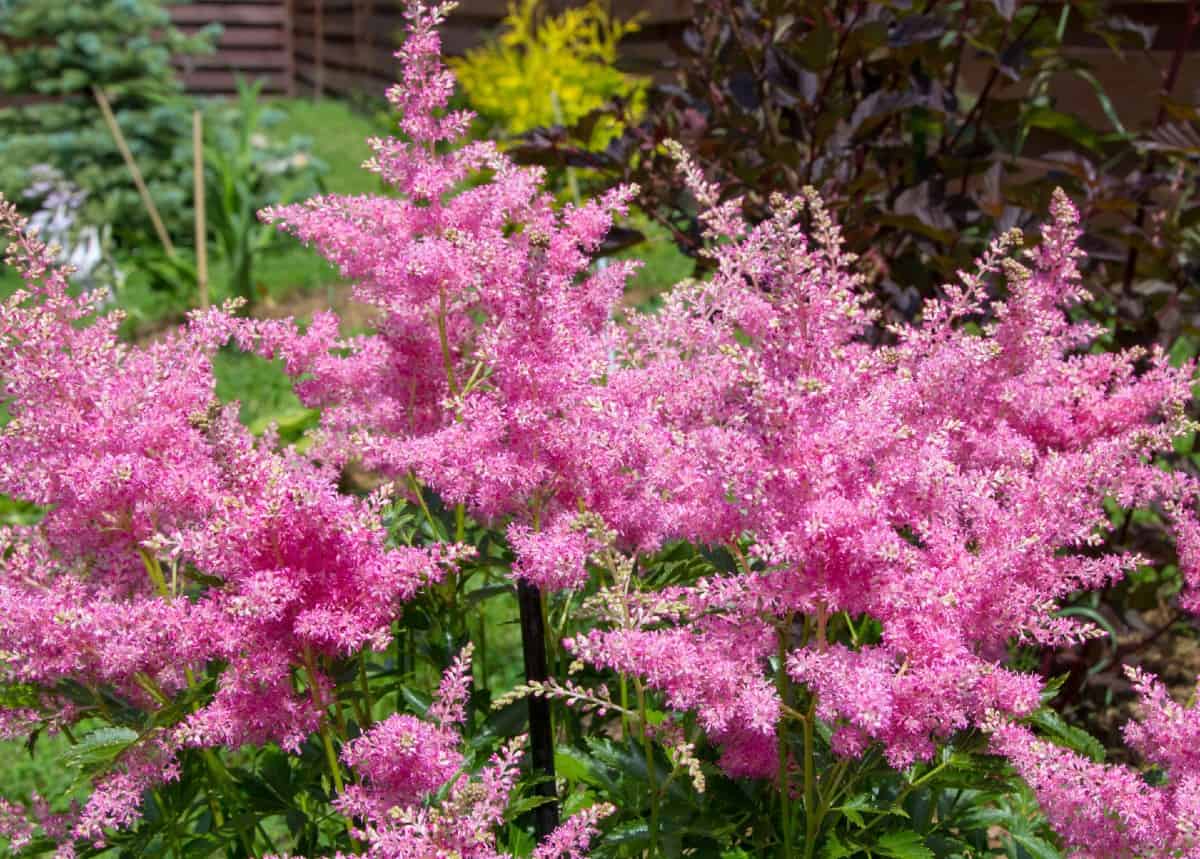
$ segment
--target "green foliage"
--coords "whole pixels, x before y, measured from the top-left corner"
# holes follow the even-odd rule
[[[4,34],[5,51],[0,52],[0,104],[13,99],[17,103],[0,109],[0,190],[20,204],[33,165],[50,164],[88,195],[79,220],[92,226],[111,225],[111,246],[123,250],[156,241],[147,215],[91,89],[101,87],[112,104],[115,116],[172,237],[191,235],[191,191],[179,168],[191,134],[191,106],[181,98],[182,90],[170,61],[172,57],[211,50],[212,30],[188,38],[172,27],[167,12],[157,0],[11,0],[0,5],[0,33]]]
[[[615,64],[619,40],[638,29],[636,20],[622,22],[613,18],[604,4],[596,0],[553,16],[541,13],[539,0],[513,0],[503,24],[504,30],[496,40],[451,63],[470,104],[484,117],[501,126],[511,136],[545,125],[574,124],[614,98],[629,103],[631,115],[638,115],[644,106],[645,81],[618,71]],[[591,127],[586,143],[593,148],[603,148],[622,128],[612,117],[605,117]]]
[[[331,99],[290,99],[274,98],[266,102],[272,117],[271,131],[274,137],[283,140],[302,138],[307,142],[306,149],[314,159],[327,166],[322,180],[329,193],[350,195],[381,192],[383,184],[375,174],[365,170],[360,166],[373,154],[365,140],[392,132],[394,124],[390,115],[384,123],[367,113],[353,109],[343,102]]]
[[[218,354],[213,362],[217,396],[224,402],[238,401],[240,405],[239,417],[243,423],[257,432],[262,432],[271,421],[277,423],[283,440],[290,443],[298,440],[305,429],[314,424],[315,411],[303,408],[292,390],[290,381],[278,363],[231,349]]]
[[[266,133],[281,119],[280,114],[260,104],[261,83],[251,85],[239,79],[237,100],[229,104],[217,103],[210,108],[204,155],[208,230],[213,239],[213,249],[226,265],[230,294],[250,302],[256,299],[255,262],[278,236],[276,228],[259,220],[258,211],[269,205],[291,202],[323,190],[319,180],[325,164],[313,160],[306,150],[310,141],[297,136],[284,143],[273,143]]]

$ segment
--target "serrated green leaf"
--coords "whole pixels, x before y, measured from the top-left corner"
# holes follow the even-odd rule
[[[540,806],[556,802],[556,798],[539,795],[529,795],[517,799],[510,802],[505,812],[505,819],[510,821],[515,820],[524,814]]]
[[[882,856],[892,857],[892,859],[935,859],[934,852],[925,846],[923,836],[911,830],[897,830],[886,834],[880,837],[873,849]]]
[[[61,757],[63,764],[76,769],[89,769],[109,763],[138,739],[138,733],[126,727],[113,726],[100,728],[82,736],[76,744],[67,748]]]
[[[1041,838],[1030,834],[1021,834],[1013,833],[1012,838],[1034,859],[1061,859],[1062,855],[1053,845]]]
[[[825,842],[820,853],[820,859],[844,859],[851,856],[856,852],[856,848],[849,847],[842,843],[835,833],[830,833]]]
[[[595,785],[600,784],[594,773],[592,761],[582,752],[572,747],[566,746],[561,746],[555,750],[555,768],[558,776],[572,781]]]
[[[1105,759],[1105,748],[1100,742],[1081,729],[1067,724],[1057,712],[1047,708],[1043,708],[1028,717],[1028,721],[1035,726],[1052,742],[1081,754],[1098,763]]]
[[[865,821],[859,812],[873,808],[873,804],[867,795],[863,794],[859,794],[834,809],[841,813],[857,827],[861,828],[865,826]]]

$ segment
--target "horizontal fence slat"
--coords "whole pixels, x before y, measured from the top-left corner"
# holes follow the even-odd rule
[[[284,26],[225,26],[216,42],[217,48],[225,48],[278,46],[282,49],[285,33]],[[198,32],[203,28],[196,26],[187,26],[178,28],[186,34],[193,34]]]
[[[359,93],[382,97],[388,86],[388,82],[366,78],[362,75],[352,73],[327,66],[324,70],[324,88],[327,93],[343,96]],[[314,64],[298,57],[296,65],[297,78],[303,89],[313,87],[316,75],[316,69]]]
[[[212,54],[202,55],[190,58],[184,65],[189,69],[221,69],[230,68],[242,70],[264,70],[268,69],[285,70],[288,63],[288,54],[280,47],[258,49],[222,49]]]
[[[194,71],[185,71],[180,75],[189,91],[200,94],[227,94],[236,92],[239,74],[231,70],[196,70]],[[284,92],[287,87],[286,76],[282,73],[263,72],[259,73],[240,75],[250,83],[261,80],[264,92]]]
[[[171,6],[169,10],[172,21],[178,25],[203,25],[214,22],[225,24],[244,24],[249,25],[272,24],[282,26],[286,17],[282,5],[278,3],[263,5],[242,3],[230,4],[224,3],[218,4],[190,3]]]

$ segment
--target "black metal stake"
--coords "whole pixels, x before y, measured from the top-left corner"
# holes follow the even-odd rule
[[[529,731],[533,773],[547,778],[535,787],[536,793],[554,800],[533,808],[534,825],[538,840],[542,840],[558,826],[559,816],[555,778],[553,729],[549,702],[545,697],[532,695],[528,697],[529,715]],[[541,608],[541,595],[537,588],[519,580],[517,587],[526,682],[547,681],[548,675],[545,630]]]

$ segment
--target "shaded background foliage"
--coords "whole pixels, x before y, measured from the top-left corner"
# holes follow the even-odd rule
[[[151,0],[106,0],[85,3],[11,1],[0,5],[0,93],[14,94],[0,103],[0,187],[10,199],[21,200],[28,183],[30,165],[47,163],[87,193],[83,216],[89,224],[111,224],[115,244],[130,248],[155,239],[149,219],[128,176],[127,169],[97,106],[92,87],[103,88],[171,234],[182,237],[190,231],[192,209],[188,185],[180,181],[179,170],[190,161],[191,107],[182,101],[183,90],[171,62],[172,58],[212,50],[213,29],[188,37],[172,26],[166,8]]]
[[[671,227],[680,246],[693,255],[700,247],[692,202],[679,188],[661,141],[678,138],[725,185],[727,195],[743,195],[751,216],[762,217],[771,191],[791,192],[812,184],[840,215],[850,243],[893,315],[910,319],[924,297],[971,259],[996,230],[1034,227],[1053,187],[1064,186],[1081,205],[1089,233],[1085,241],[1100,284],[1121,283],[1121,290],[1103,292],[1098,313],[1116,320],[1123,342],[1170,341],[1196,324],[1183,310],[1161,320],[1123,297],[1162,293],[1142,281],[1163,281],[1177,292],[1191,277],[1163,231],[1195,221],[1186,202],[1186,177],[1165,184],[1161,176],[1178,172],[1188,132],[1174,132],[1175,149],[1156,141],[1167,129],[1142,134],[1125,126],[1087,62],[1062,50],[1068,30],[1098,39],[1112,51],[1112,62],[1150,47],[1155,32],[1096,3],[938,2],[904,4],[791,0],[726,0],[694,4],[694,18],[678,44],[676,80],[652,87],[646,112],[602,153],[587,153],[583,145],[598,114],[570,127],[535,131],[517,152],[527,161],[590,168],[601,182],[637,181],[644,210]],[[1078,105],[1058,103],[1051,83],[1071,75],[1091,88],[1104,114],[1103,127],[1079,118]],[[1128,248],[1141,250],[1132,284],[1123,284]],[[1177,199],[1147,199],[1151,188],[1172,189]],[[1163,98],[1183,119],[1195,119],[1189,107]],[[628,117],[627,104],[613,100],[606,111]],[[1155,216],[1138,219],[1139,202],[1154,206]],[[1153,145],[1162,155],[1148,166],[1144,153]]]

